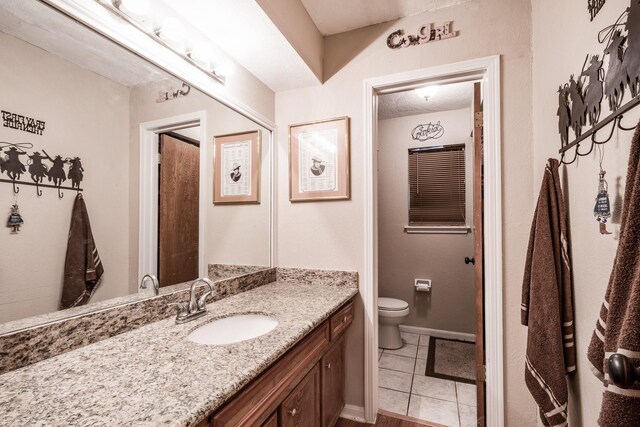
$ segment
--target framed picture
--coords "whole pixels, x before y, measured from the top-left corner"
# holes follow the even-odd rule
[[[289,126],[289,143],[290,201],[295,202],[350,199],[350,117],[337,118]]]
[[[260,203],[260,130],[214,136],[214,204],[229,204]]]

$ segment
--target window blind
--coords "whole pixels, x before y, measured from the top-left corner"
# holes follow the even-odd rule
[[[409,208],[409,225],[466,225],[465,186],[465,148],[463,143],[435,148],[419,148],[409,150],[408,162],[410,203]]]

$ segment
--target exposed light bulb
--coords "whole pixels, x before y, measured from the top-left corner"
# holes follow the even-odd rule
[[[177,19],[173,17],[169,17],[163,21],[159,31],[159,35],[164,39],[171,42],[178,42],[183,40],[186,36],[186,32],[183,24]]]
[[[432,96],[433,96],[437,93],[439,89],[439,85],[428,85],[430,86],[426,86],[415,89],[415,91],[419,96],[424,98],[427,99]]]
[[[214,71],[217,75],[227,77],[231,75],[235,70],[233,64],[226,62],[228,63],[223,63],[216,66],[215,65]]]
[[[211,64],[213,57],[213,52],[211,47],[209,44],[202,42],[197,42],[188,54],[190,58],[199,64],[207,68],[211,68]]]
[[[138,15],[146,15],[150,10],[150,0],[120,0],[119,3],[114,2],[119,9],[123,9],[127,13]]]

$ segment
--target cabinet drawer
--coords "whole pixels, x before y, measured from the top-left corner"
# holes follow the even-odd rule
[[[350,301],[331,317],[330,321],[331,331],[331,340],[335,339],[341,335],[348,326],[352,323],[354,315],[353,308],[353,303],[354,302]]]
[[[283,402],[279,410],[280,427],[321,427],[320,400],[320,370],[317,363],[313,368],[301,382]]]
[[[325,322],[280,359],[255,381],[238,393],[237,397],[233,399],[214,416],[211,427],[219,427],[258,426],[267,421],[271,415],[282,401],[296,386],[300,381],[317,363],[329,346],[329,322]]]

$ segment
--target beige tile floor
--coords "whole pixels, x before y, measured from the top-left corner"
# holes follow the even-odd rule
[[[379,350],[379,407],[384,410],[453,427],[473,427],[477,426],[476,417],[476,389],[474,385],[425,376],[429,336],[409,333],[401,333],[405,346],[398,350]]]

